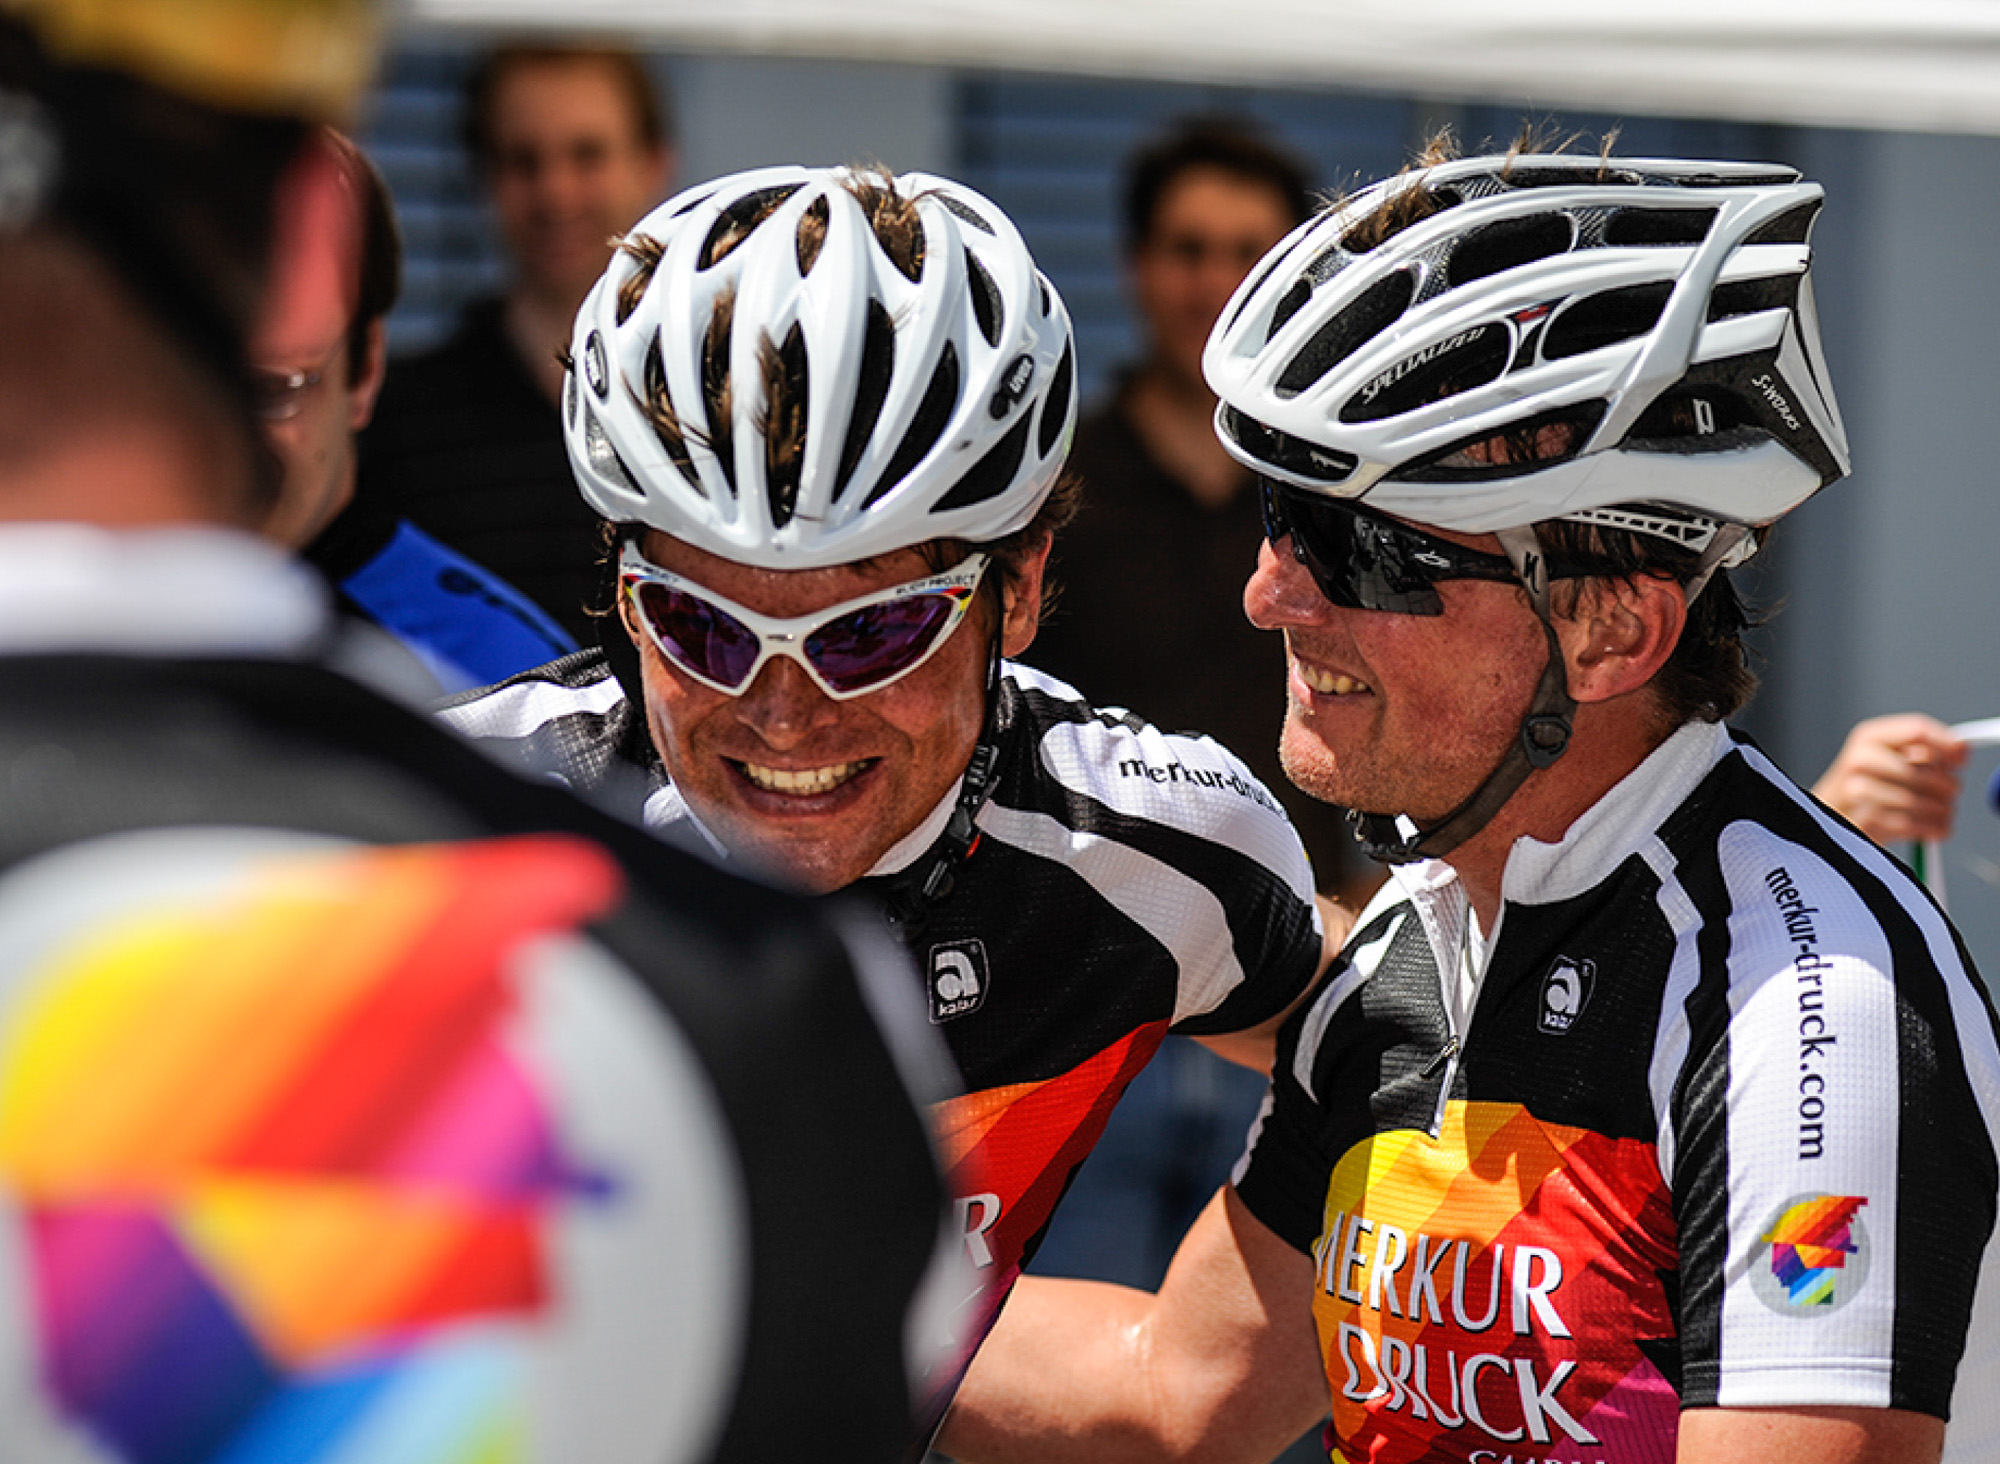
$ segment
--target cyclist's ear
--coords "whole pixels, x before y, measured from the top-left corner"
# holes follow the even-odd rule
[[[1044,536],[1039,544],[1020,559],[1012,573],[1006,576],[1002,588],[1003,603],[1002,650],[1007,657],[1019,656],[1032,643],[1040,620],[1047,563],[1054,536]]]
[[[1627,578],[1609,577],[1592,579],[1579,586],[1577,600],[1570,614],[1557,613],[1553,622],[1566,658],[1569,694],[1580,703],[1603,702],[1645,688],[1672,656],[1686,623],[1687,607],[1684,588],[1669,576],[1640,574]]]

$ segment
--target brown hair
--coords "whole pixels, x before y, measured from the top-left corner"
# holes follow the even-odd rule
[[[460,139],[476,170],[484,172],[496,161],[493,129],[495,102],[502,82],[513,71],[541,66],[597,66],[605,69],[626,100],[628,113],[638,140],[650,148],[669,146],[674,142],[671,115],[659,83],[638,56],[620,48],[518,44],[499,47],[482,58],[465,80],[460,117]]]
[[[1748,703],[1758,684],[1743,641],[1743,632],[1763,622],[1763,617],[1743,600],[1726,572],[1717,570],[1688,607],[1686,623],[1670,657],[1649,683],[1661,712],[1661,731],[1669,731],[1689,721],[1724,721]],[[1552,611],[1560,615],[1573,614],[1589,579],[1615,579],[1630,582],[1642,576],[1662,577],[1687,586],[1699,560],[1694,552],[1656,536],[1565,520],[1548,520],[1536,525],[1537,534],[1550,558],[1568,561],[1588,578],[1555,581],[1551,588]]]
[[[1167,132],[1145,144],[1128,162],[1123,197],[1124,248],[1134,252],[1149,241],[1163,196],[1183,174],[1199,169],[1214,169],[1241,181],[1270,190],[1295,225],[1313,214],[1315,205],[1307,166],[1295,155],[1269,138],[1252,118],[1210,113],[1179,119]]]

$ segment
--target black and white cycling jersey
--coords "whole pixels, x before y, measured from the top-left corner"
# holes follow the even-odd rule
[[[1950,1415],[1947,1459],[1991,1459],[2000,1444],[2000,1401],[1986,1385],[2000,1365],[2000,1264],[1994,1253],[2000,1060],[1993,1009],[1942,914],[1893,859],[1800,792],[1751,744],[1712,724],[1683,727],[1554,844],[1519,841],[1505,870],[1502,915],[1482,943],[1449,865],[1407,866],[1364,913],[1317,1001],[1286,1024],[1271,1108],[1236,1178],[1240,1195],[1263,1222],[1315,1260],[1314,1308],[1334,1407],[1335,1458],[1670,1460],[1681,1407],[1859,1405]]]
[[[1066,684],[1011,662],[1003,666],[996,720],[999,756],[992,796],[976,819],[981,839],[913,943],[931,1019],[943,1032],[969,1091],[937,1113],[972,1259],[1008,1285],[1032,1253],[1072,1173],[1094,1145],[1116,1100],[1170,1030],[1196,1036],[1250,1029],[1286,1009],[1313,980],[1322,939],[1304,850],[1276,801],[1230,752],[1205,737],[1168,734],[1123,711],[1095,709]],[[664,776],[645,727],[599,653],[583,653],[446,706],[442,716],[463,734],[497,744],[590,794],[612,789],[625,812],[664,832],[687,828],[692,816]],[[955,792],[860,885],[875,887],[922,855],[951,809]]]

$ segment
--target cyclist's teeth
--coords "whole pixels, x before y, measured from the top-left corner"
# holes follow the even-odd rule
[[[1311,689],[1321,694],[1342,696],[1369,690],[1365,684],[1343,674],[1330,673],[1301,663],[1297,663],[1302,678]]]
[[[866,763],[858,761],[814,769],[788,770],[765,767],[745,762],[739,764],[748,780],[760,788],[792,795],[807,796],[825,793],[837,787],[862,770]]]

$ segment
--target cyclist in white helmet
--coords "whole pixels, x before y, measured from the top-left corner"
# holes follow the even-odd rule
[[[1267,537],[1245,606],[1288,640],[1287,772],[1311,791],[1350,806],[1393,879],[1359,919],[1320,996],[1283,1031],[1269,1108],[1236,1175],[1195,1225],[1159,1295],[1033,1279],[1018,1291],[962,1390],[944,1445],[961,1460],[1264,1459],[1331,1402],[1331,1456],[1375,1461],[1992,1459],[2000,1442],[2000,1346],[1993,1288],[2000,1052],[1993,1014],[1950,926],[1904,871],[1721,724],[1751,690],[1728,573],[1783,514],[1846,470],[1846,450],[1819,347],[1807,240],[1822,194],[1785,167],[1520,154],[1431,163],[1338,204],[1268,254],[1219,321],[1205,356],[1224,442],[1263,478]]]
[[[939,1111],[969,1257],[1002,1294],[1025,1262],[1119,1095],[1172,1028],[1267,1068],[1276,1026],[1323,966],[1323,939],[1303,849],[1275,801],[1233,755],[1203,737],[1166,733],[1008,660],[1034,636],[1051,536],[1071,511],[1075,489],[1062,475],[1076,409],[1070,321],[1007,218],[988,199],[942,178],[780,167],[726,178],[681,195],[641,222],[578,316],[562,411],[580,489],[614,529],[620,592],[610,649],[638,650],[622,687],[610,655],[586,652],[462,701],[445,713],[462,732],[503,742],[663,831],[701,835],[731,858],[817,892],[854,888],[879,899],[918,961],[930,1017],[946,1036],[970,1093]]]

